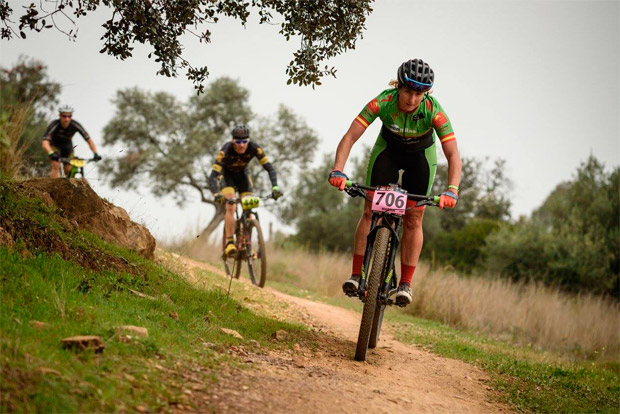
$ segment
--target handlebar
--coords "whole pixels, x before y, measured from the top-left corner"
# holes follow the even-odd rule
[[[71,158],[61,157],[60,159],[59,157],[59,162],[67,164],[69,164],[72,160],[85,161],[88,163],[93,162],[97,162],[98,160],[94,159],[96,158],[84,159],[79,157],[75,157]]]
[[[351,197],[361,196],[368,199],[366,195],[365,191],[376,191],[377,187],[367,186],[354,182],[350,180],[347,180],[345,186],[345,190]],[[416,207],[425,205],[434,206],[438,206],[439,204],[440,196],[426,196],[414,194],[407,194],[407,199],[414,201],[417,201]]]

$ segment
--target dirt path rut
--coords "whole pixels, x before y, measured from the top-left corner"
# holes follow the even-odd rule
[[[217,387],[215,404],[219,413],[301,413],[485,413],[512,412],[507,406],[494,402],[494,393],[487,384],[489,379],[483,371],[460,361],[440,357],[397,341],[389,334],[390,326],[384,331],[376,349],[368,352],[368,361],[363,363],[352,360],[360,321],[360,313],[288,295],[267,287],[262,292],[288,304],[285,319],[303,323],[320,332],[319,349],[311,350],[298,346],[289,352],[269,352],[258,354],[241,353],[245,361],[256,369],[234,371],[224,375]],[[207,264],[181,258],[188,266],[212,271],[223,276],[222,271]]]

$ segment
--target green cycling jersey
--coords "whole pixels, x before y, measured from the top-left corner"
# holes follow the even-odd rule
[[[384,91],[366,105],[354,121],[366,128],[378,117],[382,120],[383,126],[381,134],[386,141],[388,145],[392,145],[407,152],[413,152],[427,148],[434,143],[433,132],[434,130],[442,144],[455,140],[455,136],[450,121],[438,101],[433,96],[426,94],[415,111],[411,113],[402,112],[398,106],[398,89],[393,88]]]

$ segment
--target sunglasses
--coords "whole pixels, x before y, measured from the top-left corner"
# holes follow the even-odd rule
[[[61,118],[72,118],[72,115],[60,115]]]
[[[249,139],[236,139],[235,138],[234,143],[239,144],[247,144],[249,141]]]
[[[407,82],[406,86],[411,89],[415,91],[424,92],[430,89],[433,85],[432,83],[423,83],[410,78],[406,75],[405,74],[405,79]]]

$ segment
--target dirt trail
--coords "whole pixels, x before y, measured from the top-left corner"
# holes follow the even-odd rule
[[[213,401],[219,413],[232,413],[332,413],[484,413],[511,412],[508,407],[493,401],[494,393],[487,385],[488,377],[482,370],[459,361],[440,357],[397,341],[390,335],[388,326],[375,350],[369,350],[367,362],[362,363],[352,360],[361,316],[358,313],[329,305],[291,296],[267,287],[262,292],[288,304],[285,319],[303,323],[321,332],[319,350],[311,350],[299,347],[289,352],[269,352],[265,354],[242,354],[245,360],[256,368],[225,374],[219,384]],[[207,264],[180,257],[187,266],[204,269],[223,275],[222,271]]]

